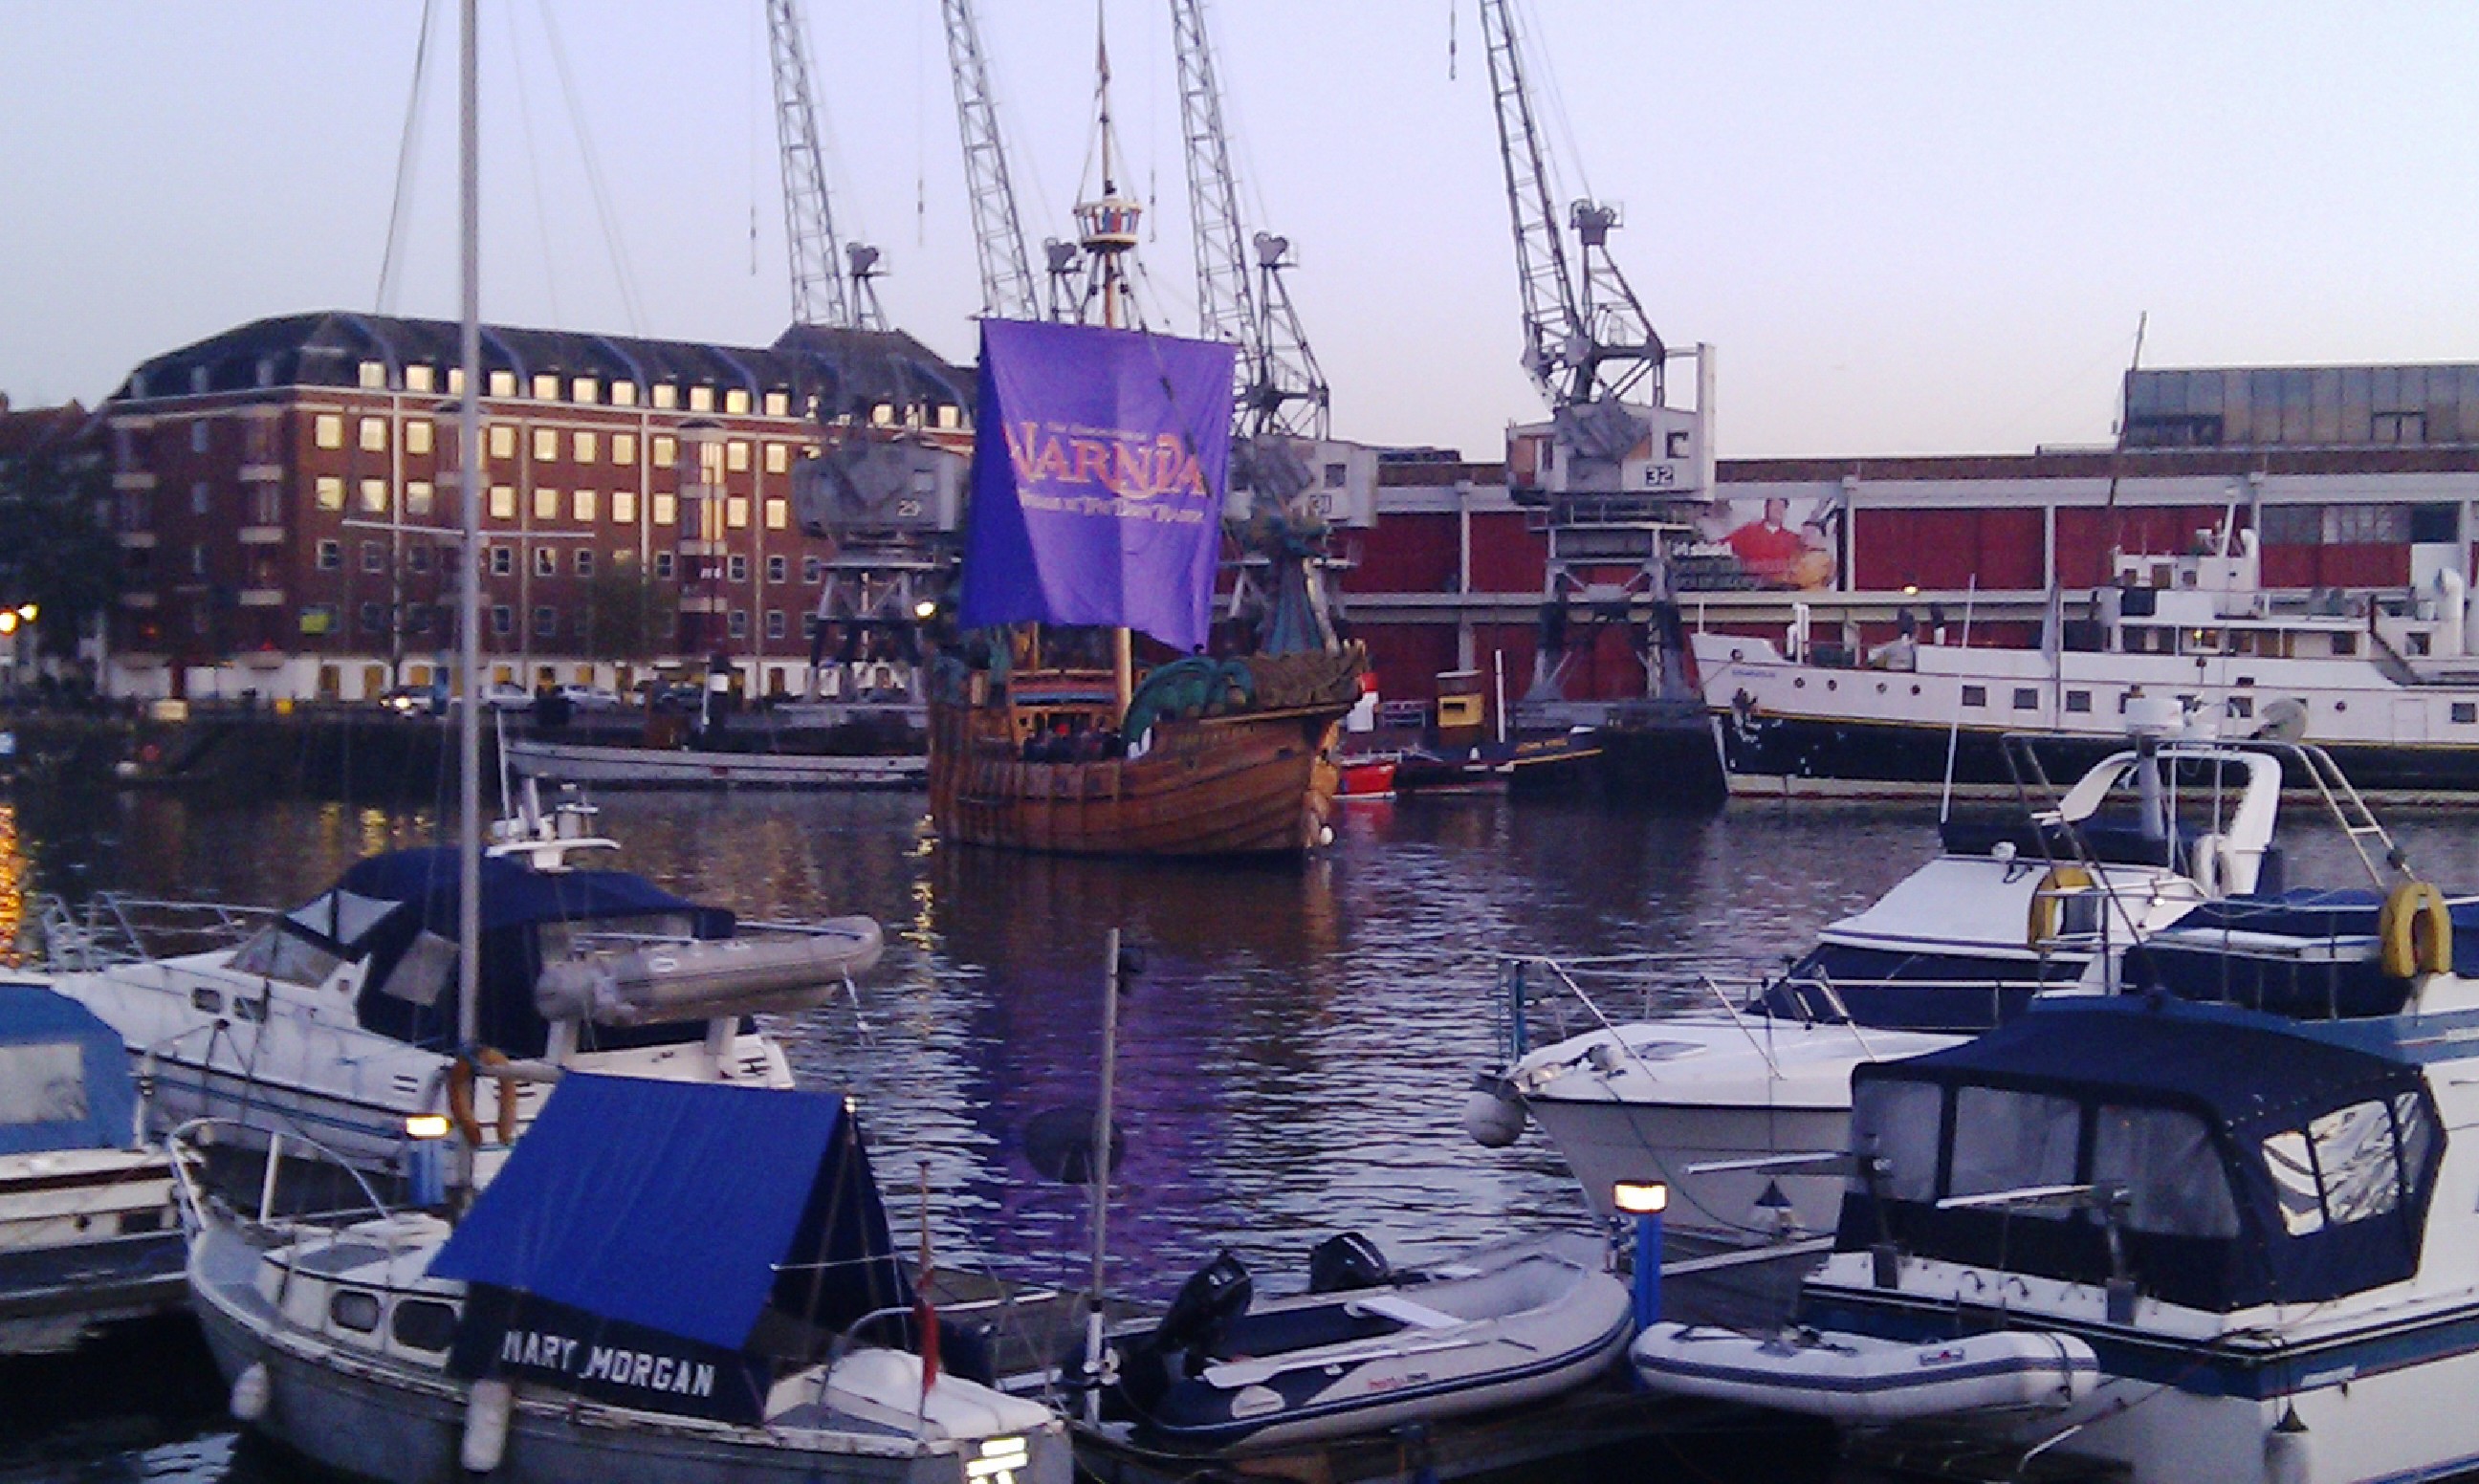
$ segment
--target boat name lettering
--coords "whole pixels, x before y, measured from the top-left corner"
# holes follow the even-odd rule
[[[1151,500],[1166,494],[1212,502],[1198,456],[1176,432],[1152,437],[1030,420],[1004,428],[1021,498],[1029,507],[1130,514],[1143,507],[1127,503]],[[1113,499],[1075,500],[1065,498],[1065,486],[1099,487]],[[1188,521],[1202,519],[1201,509],[1188,512]],[[1155,519],[1179,519],[1174,513]]]
[[[1917,1364],[1924,1368],[1954,1364],[1967,1359],[1965,1348],[1958,1346],[1948,1346],[1932,1351],[1924,1351],[1917,1356]]]
[[[580,1340],[552,1333],[511,1330],[502,1336],[498,1356],[502,1364],[541,1369],[587,1380],[699,1397],[714,1395],[715,1368],[709,1364],[615,1346],[592,1345],[586,1352],[581,1368],[577,1363]]]

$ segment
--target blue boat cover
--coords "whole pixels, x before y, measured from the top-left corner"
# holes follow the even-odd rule
[[[430,1266],[430,1273],[550,1301],[581,1314],[737,1352],[770,1307],[827,1329],[840,1329],[873,1309],[910,1304],[910,1288],[891,1250],[886,1219],[854,1119],[839,1097],[825,1094],[570,1073],[561,1080],[537,1119]]]
[[[126,1049],[119,1035],[81,1005],[39,985],[0,983],[0,1155],[130,1146],[135,1135],[136,1095]]]

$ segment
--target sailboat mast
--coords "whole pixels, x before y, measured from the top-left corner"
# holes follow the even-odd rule
[[[460,406],[460,494],[462,544],[458,627],[460,655],[459,805],[458,1031],[460,1046],[473,1047],[479,1038],[479,940],[481,831],[479,812],[480,739],[479,640],[481,556],[481,379],[478,278],[478,163],[477,0],[462,0],[460,54],[460,215],[462,397]]]
[[[1100,137],[1101,191],[1098,198],[1078,205],[1082,245],[1093,264],[1100,287],[1104,326],[1120,328],[1126,282],[1123,255],[1135,247],[1140,204],[1119,193],[1115,180],[1114,141],[1109,95],[1111,76],[1103,12],[1097,0],[1097,125]],[[1113,629],[1114,695],[1118,719],[1124,722],[1133,698],[1133,647],[1131,631],[1123,626]]]

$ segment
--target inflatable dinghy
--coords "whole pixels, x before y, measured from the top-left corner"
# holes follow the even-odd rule
[[[1798,1328],[1767,1335],[1674,1322],[1654,1324],[1636,1341],[1629,1354],[1636,1372],[1647,1389],[1850,1421],[1885,1422],[1999,1409],[2061,1407],[2088,1396],[2097,1381],[2098,1362],[2087,1343],[2071,1336],[2033,1330],[1995,1332],[1923,1343]]]

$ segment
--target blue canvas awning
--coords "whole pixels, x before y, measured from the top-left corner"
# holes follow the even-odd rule
[[[741,1349],[769,1305],[832,1330],[877,1308],[910,1302],[909,1287],[892,1255],[885,1217],[854,1121],[835,1095],[573,1074],[561,1080],[540,1115],[430,1267],[431,1273],[549,1300],[580,1312],[728,1349]]]
[[[124,1147],[134,1141],[136,1096],[126,1050],[119,1035],[81,1005],[38,984],[0,984],[0,1154],[33,1153],[65,1149]]]

